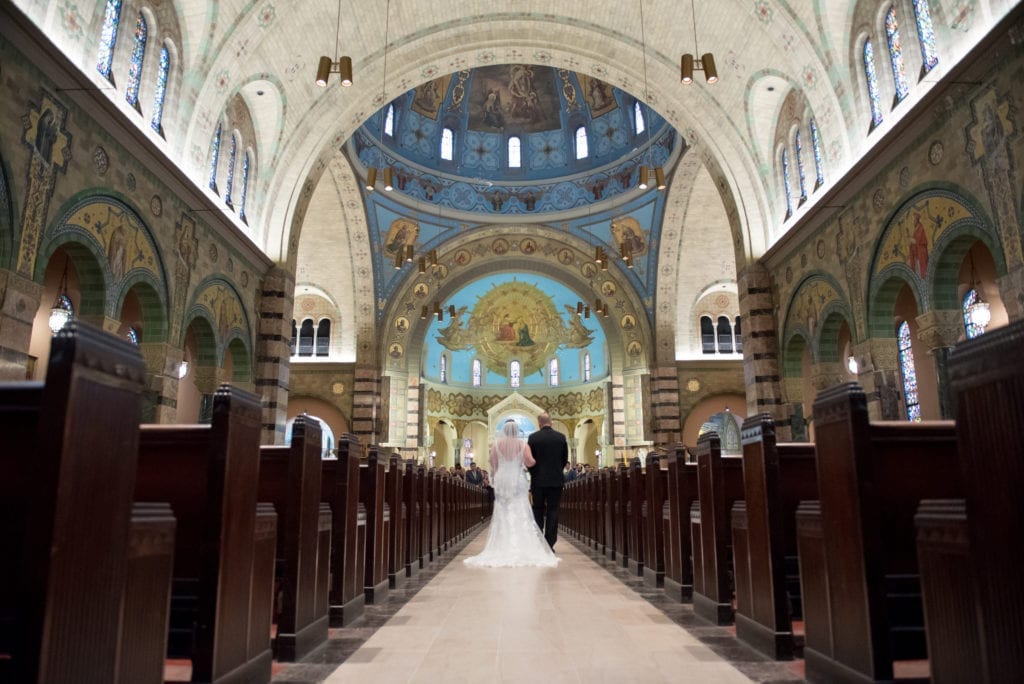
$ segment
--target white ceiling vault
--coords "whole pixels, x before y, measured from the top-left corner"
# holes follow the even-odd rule
[[[167,153],[203,187],[211,138],[220,115],[238,94],[249,106],[257,139],[258,177],[252,192],[251,237],[271,258],[291,263],[301,283],[332,277],[324,266],[297,263],[326,237],[324,221],[350,262],[334,282],[315,282],[340,304],[347,355],[356,356],[356,336],[372,340],[374,299],[358,288],[369,247],[357,175],[340,149],[361,124],[390,100],[440,75],[493,64],[526,63],[553,66],[596,77],[648,103],[685,138],[688,148],[671,181],[659,260],[658,300],[687,302],[722,273],[678,276],[682,250],[699,249],[710,190],[719,197],[711,224],[729,228],[737,265],[761,255],[783,232],[784,203],[773,156],[780,112],[787,102],[800,101],[821,132],[827,182],[834,182],[879,136],[868,138],[859,49],[864,32],[878,33],[878,17],[889,2],[822,0],[721,0],[695,3],[699,49],[714,52],[720,80],[708,86],[699,72],[690,87],[679,83],[679,55],[696,51],[689,2],[677,0],[599,0],[553,3],[549,0],[341,0],[339,53],[353,57],[354,86],[342,89],[334,75],[326,90],[313,84],[318,56],[334,56],[339,4],[322,0],[123,0],[121,31],[129,36],[140,9],[170,19],[178,71],[165,123]],[[909,103],[885,119],[888,128],[1014,4],[1016,0],[931,0],[931,10],[941,53],[940,65],[912,90]],[[94,66],[105,1],[21,0],[15,2],[78,64],[100,82]],[[681,312],[658,308],[655,322],[659,358],[679,349],[669,340]],[[905,42],[913,40],[912,0],[896,0]],[[310,246],[298,246],[308,233]]]

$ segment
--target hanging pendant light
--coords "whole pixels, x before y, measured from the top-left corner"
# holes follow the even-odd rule
[[[62,329],[74,316],[74,308],[70,299],[67,294],[67,274],[68,260],[66,257],[59,288],[59,292],[51,309],[48,322],[49,327],[54,335]]]

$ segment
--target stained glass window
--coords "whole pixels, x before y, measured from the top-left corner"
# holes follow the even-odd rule
[[[806,182],[803,159],[801,138],[800,131],[797,129],[795,136],[795,148],[800,194],[800,202],[806,201],[807,197]]]
[[[481,363],[479,359],[474,359],[472,363],[472,386],[477,387],[481,386],[481,380],[482,372]]]
[[[588,147],[587,134],[585,126],[581,126],[575,131],[576,153],[576,159],[583,159],[588,157],[589,152]]]
[[[454,137],[453,129],[445,127],[442,131],[441,144],[441,148],[440,150],[442,159],[450,161],[453,159]]]
[[[913,421],[921,421],[921,415],[918,392],[918,388],[909,323],[902,321],[897,328],[898,356],[904,391],[907,419]]]
[[[984,333],[984,328],[978,325],[973,322],[970,314],[971,306],[977,302],[978,298],[977,290],[971,289],[964,297],[962,305],[962,310],[963,320],[967,338],[972,340]]]
[[[871,41],[867,40],[864,45],[863,54],[863,58],[872,122],[873,127],[882,124],[883,118],[879,96],[879,89],[877,75],[875,68],[873,49]]]
[[[885,28],[891,65],[893,73],[897,101],[904,99],[909,91],[905,71],[898,25],[895,7],[891,5],[885,19]]]
[[[508,141],[508,166],[511,168],[521,168],[521,139],[517,136],[511,136]]]
[[[441,383],[447,383],[448,379],[447,358],[446,354],[441,353],[439,360],[439,375]]]
[[[591,358],[589,352],[585,352],[583,356],[583,376],[584,382],[589,382],[591,379]]]
[[[929,0],[913,0],[913,4],[918,37],[922,53],[923,71],[927,73],[938,64],[937,48],[930,13]]]
[[[222,127],[222,123],[218,123],[211,143],[211,147],[209,180],[208,187],[216,192],[217,188],[216,183]]]
[[[394,125],[395,109],[393,104],[389,104],[386,114],[384,125],[384,134],[390,136],[394,137]]]
[[[146,19],[140,12],[136,27],[133,48],[130,59],[128,78],[125,94],[126,100],[132,106],[138,106],[138,94],[142,75],[148,31]]]
[[[246,209],[247,191],[249,179],[250,165],[250,155],[247,150],[243,156],[242,165],[242,179],[241,196],[239,208],[239,215],[242,220],[246,222]]]
[[[559,359],[555,358],[551,360],[549,366],[549,377],[551,386],[558,386],[559,382],[559,371],[558,360]]]
[[[159,64],[154,95],[153,110],[151,120],[151,126],[155,132],[162,133],[162,116],[166,95],[167,81],[169,73],[170,60],[168,48],[165,46],[160,49]]]
[[[125,335],[128,340],[129,341],[136,346],[139,346],[140,342],[140,337],[138,331],[133,327],[129,327],[129,328]]]
[[[786,210],[785,218],[787,219],[793,214],[792,195],[789,171],[789,167],[787,150],[783,148],[781,155],[781,161]]]
[[[516,388],[520,387],[520,382],[521,366],[520,361],[514,360],[510,362],[509,370],[510,382],[511,387]]]
[[[634,111],[635,129],[637,134],[642,134],[646,128],[641,106],[639,102],[635,102]]]
[[[98,51],[97,64],[97,71],[107,79],[111,79],[111,67],[118,29],[121,6],[121,0],[107,0]]]
[[[813,155],[815,163],[816,181],[816,188],[821,186],[824,182],[822,154],[819,133],[814,118],[810,122],[810,127]]]
[[[235,135],[232,135],[229,151],[229,155],[224,197],[225,202],[229,207],[233,206],[231,197],[233,188],[235,167],[237,148],[237,139]]]

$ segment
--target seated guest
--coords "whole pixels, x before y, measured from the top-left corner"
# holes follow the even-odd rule
[[[482,485],[483,481],[483,472],[478,468],[476,462],[471,462],[468,470],[465,475],[465,479],[468,484],[478,485]]]
[[[577,474],[576,470],[572,466],[572,465],[567,463],[565,467],[564,478],[565,482],[571,482],[577,479]]]

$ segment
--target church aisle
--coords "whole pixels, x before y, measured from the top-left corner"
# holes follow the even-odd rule
[[[461,559],[480,552],[486,540],[486,527],[459,554],[335,670],[325,682],[423,682],[534,681],[539,678],[551,682],[747,682],[751,680],[705,644],[728,639],[728,632],[692,617],[689,607],[673,606],[688,611],[694,627],[693,634],[567,540],[560,540],[557,549],[562,561],[558,568],[478,569],[465,567]],[[753,653],[744,653],[745,666],[758,665],[757,680],[796,679],[790,665],[764,662]]]

